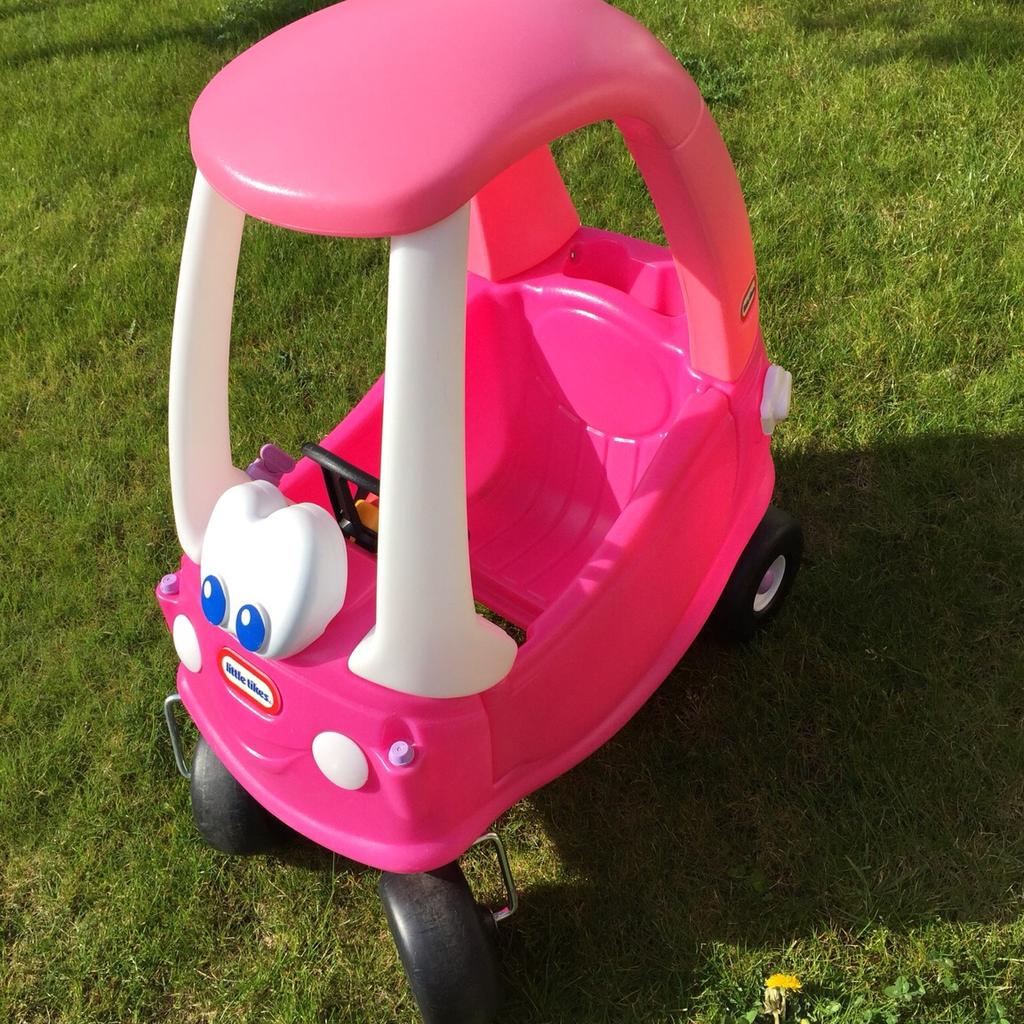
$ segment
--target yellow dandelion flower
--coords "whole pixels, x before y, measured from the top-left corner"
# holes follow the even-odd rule
[[[773,974],[765,981],[765,988],[776,988],[791,991],[800,991],[803,985],[795,975]]]

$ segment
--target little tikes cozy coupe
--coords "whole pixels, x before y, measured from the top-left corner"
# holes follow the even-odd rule
[[[775,479],[768,438],[787,411],[791,376],[768,361],[762,342],[751,235],[737,178],[717,128],[691,78],[643,26],[600,0],[349,0],[287,26],[234,59],[203,91],[190,118],[191,149],[198,169],[183,251],[170,363],[169,439],[174,515],[184,557],[156,591],[181,663],[167,718],[179,698],[201,734],[190,771],[194,814],[202,835],[225,852],[264,847],[281,823],[338,853],[384,870],[380,894],[417,1002],[427,1022],[489,1020],[498,1004],[492,926],[516,904],[504,852],[497,843],[510,905],[493,915],[473,902],[457,860],[507,807],[585,758],[636,713],[709,619],[732,637],[749,637],[785,599],[801,557],[800,527],[769,505]],[[245,472],[232,465],[228,413],[228,351],[236,267],[245,215],[303,233],[391,237],[385,373],[343,421],[297,460],[269,445]],[[648,186],[669,248],[581,225],[547,144],[601,119],[615,121]],[[516,626],[522,642],[478,612]]]

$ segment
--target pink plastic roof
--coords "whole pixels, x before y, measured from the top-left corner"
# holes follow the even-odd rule
[[[190,122],[192,151],[198,168],[217,191],[248,214],[290,228],[322,234],[372,236],[403,234],[431,225],[461,206],[502,170],[537,147],[586,124],[605,119],[646,121],[669,147],[680,144],[698,120],[702,104],[697,89],[662,45],[638,22],[600,0],[348,0],[289,25],[238,56],[211,81],[197,101]]]

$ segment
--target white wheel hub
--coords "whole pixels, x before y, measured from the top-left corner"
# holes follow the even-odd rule
[[[771,604],[780,590],[786,571],[787,565],[785,555],[778,555],[765,573],[757,589],[753,603],[753,609],[755,613],[759,613],[767,609]]]

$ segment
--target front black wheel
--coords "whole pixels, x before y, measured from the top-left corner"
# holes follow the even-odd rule
[[[227,854],[246,854],[263,852],[275,846],[281,839],[282,825],[237,782],[204,739],[200,737],[194,751],[190,783],[193,818],[200,834],[209,845]]]
[[[491,913],[475,901],[457,862],[433,871],[415,874],[382,874],[379,891],[388,923],[424,1024],[485,1024],[493,1020],[501,1002],[495,926]]]
[[[770,505],[764,516],[744,550],[709,620],[709,625],[720,638],[733,642],[749,641],[776,614],[790,592],[802,559],[803,545],[803,530],[792,516]]]

